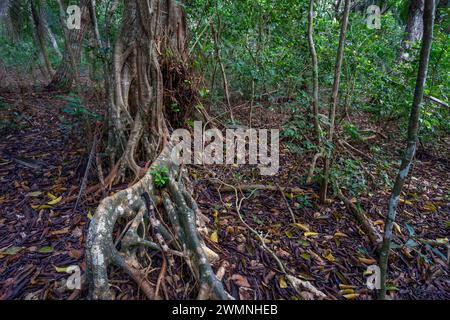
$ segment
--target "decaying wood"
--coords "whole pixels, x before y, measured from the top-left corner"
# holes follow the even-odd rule
[[[340,189],[338,184],[334,181],[334,186],[335,192],[340,200],[343,201],[348,210],[353,214],[355,218],[360,224],[364,232],[365,232],[375,249],[379,249],[378,248],[382,241],[382,237],[375,227],[371,221],[361,209],[356,206],[353,202],[344,195]]]

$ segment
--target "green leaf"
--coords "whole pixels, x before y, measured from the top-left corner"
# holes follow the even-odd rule
[[[24,247],[19,247],[13,246],[1,251],[0,250],[0,255],[14,255],[20,252],[23,248]]]
[[[54,250],[54,248],[50,246],[46,246],[41,248],[37,251],[40,253],[52,253]]]

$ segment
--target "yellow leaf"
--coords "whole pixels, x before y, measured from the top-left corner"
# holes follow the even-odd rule
[[[342,290],[349,289],[354,289],[357,287],[352,285],[339,284],[339,288]]]
[[[324,258],[331,262],[335,262],[336,260],[334,256],[332,255],[331,250],[326,250],[324,254]]]
[[[407,205],[412,205],[412,202],[408,200],[403,200],[405,199],[401,198],[399,199],[399,203],[403,203]]]
[[[431,212],[433,213],[437,211],[437,209],[435,205],[433,203],[429,202],[430,203],[425,204],[423,208],[425,210],[423,211]]]
[[[393,226],[394,230],[397,234],[402,235],[402,232],[400,226],[395,222],[394,221]]]
[[[310,232],[309,228],[306,225],[298,223],[294,223],[293,225],[298,228],[306,232]]]
[[[93,216],[92,212],[90,211],[92,210],[89,210],[87,216],[89,220],[92,220]]]
[[[284,277],[280,277],[279,280],[279,284],[280,288],[284,289],[289,287],[288,286],[288,285]]]
[[[385,222],[382,220],[378,220],[374,222],[374,225],[384,225]]]
[[[371,265],[376,264],[376,260],[374,259],[370,259],[359,257],[361,258],[358,258],[359,261],[367,265]]]
[[[336,232],[334,235],[334,237],[349,237],[345,234],[340,232]]]
[[[341,290],[339,293],[343,295],[353,294],[355,293],[353,288],[349,288],[347,289]]]
[[[449,240],[448,238],[440,238],[436,239],[436,242],[440,244],[446,244],[450,241]]]
[[[306,237],[310,237],[310,236],[312,237],[317,236],[320,234],[316,232],[305,232],[304,235]]]
[[[62,196],[59,197],[52,200],[47,203],[49,205],[55,205],[59,203],[60,201],[61,203],[62,197]]]
[[[35,208],[35,209],[40,210],[53,208],[49,205],[40,205]]]
[[[51,199],[52,200],[58,199],[57,198],[57,197],[49,192],[47,193],[47,197]]]
[[[214,243],[218,243],[218,233],[219,232],[216,231],[212,232],[212,233],[210,237],[211,241],[216,242]]]
[[[294,194],[292,193],[284,193],[286,197],[290,199],[290,200],[294,199]]]
[[[359,297],[360,294],[354,293],[350,294],[347,294],[343,295],[343,297],[349,300],[353,300]]]
[[[61,273],[67,273],[67,267],[60,267],[54,266],[54,267],[56,271],[56,272]]]

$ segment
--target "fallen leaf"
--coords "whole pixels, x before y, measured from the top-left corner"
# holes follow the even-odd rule
[[[56,272],[61,273],[67,273],[67,267],[60,267],[54,266],[54,267],[56,271]]]
[[[288,285],[284,277],[280,277],[279,280],[279,284],[280,288],[284,289],[289,287],[288,286]]]
[[[353,285],[339,284],[339,288],[342,290],[349,289],[354,289],[357,287]]]
[[[218,233],[217,231],[213,231],[210,237],[211,241],[212,241],[216,243],[218,243]]]
[[[61,203],[62,197],[61,195],[60,197],[59,197],[48,202],[46,203],[49,205],[55,205],[59,203],[60,201]]]
[[[346,295],[353,294],[355,293],[353,288],[348,288],[346,289],[340,290],[339,294],[340,293],[342,295]]]
[[[299,223],[294,223],[293,225],[301,230],[305,232],[310,232],[310,231],[309,227],[303,224]]]
[[[37,251],[40,253],[52,253],[54,250],[54,248],[50,246],[46,246],[41,248]]]
[[[374,259],[360,257],[360,258],[357,259],[364,264],[368,265],[372,265],[376,264],[376,260]]]
[[[334,235],[334,237],[347,237],[349,236],[345,234],[340,232],[336,232]]]
[[[23,248],[24,247],[11,246],[13,247],[8,247],[10,248],[0,250],[0,255],[14,255],[20,252]]]
[[[304,235],[306,237],[310,237],[310,236],[312,237],[317,236],[320,234],[316,232],[305,232]]]
[[[50,232],[51,235],[60,235],[69,233],[70,229],[69,231],[69,227],[65,227],[65,228],[58,230]]]
[[[437,208],[433,203],[429,202],[424,205],[423,210],[429,212],[433,213],[437,211]]]
[[[234,281],[237,286],[242,287],[250,288],[251,287],[246,277],[243,276],[239,274],[234,274],[229,278],[233,281]]]
[[[349,300],[353,300],[359,297],[360,295],[361,294],[353,293],[351,294],[349,294],[343,295],[343,297]]]
[[[332,255],[331,250],[329,250],[329,249],[325,251],[324,254],[324,258],[331,262],[335,262],[336,260],[334,256]]]
[[[51,193],[49,192],[48,191],[47,196],[49,199],[53,200],[57,199],[57,197]]]
[[[39,191],[35,191],[35,192],[28,193],[27,195],[30,197],[37,197],[43,193]]]
[[[402,235],[402,232],[400,227],[395,221],[393,224],[393,228],[396,233],[400,235]]]

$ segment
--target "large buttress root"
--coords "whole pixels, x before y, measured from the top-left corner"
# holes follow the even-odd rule
[[[221,283],[217,279],[212,269],[210,260],[215,259],[214,253],[207,249],[199,235],[198,227],[202,225],[197,214],[198,208],[195,202],[186,189],[184,182],[175,178],[180,176],[179,168],[170,161],[170,147],[166,147],[151,167],[166,166],[170,169],[168,187],[157,196],[158,190],[154,189],[151,173],[147,173],[143,178],[131,187],[121,191],[103,200],[97,209],[89,228],[86,251],[87,267],[87,277],[89,285],[90,299],[113,299],[108,280],[108,265],[114,265],[120,267],[135,281],[148,298],[155,298],[155,288],[141,271],[135,255],[137,247],[142,246],[155,250],[162,250],[165,254],[182,256],[186,261],[199,285],[198,299],[227,299],[228,296]],[[153,226],[159,227],[159,233],[172,248],[163,248],[156,236],[151,240],[147,239],[151,236],[139,234],[139,226],[149,224],[146,214],[145,204],[141,196],[145,191],[149,194],[154,204],[158,203],[158,198],[162,199],[163,217],[165,221],[154,221]],[[113,233],[114,227],[117,221],[123,218],[130,220],[130,226],[118,243],[114,244]]]

